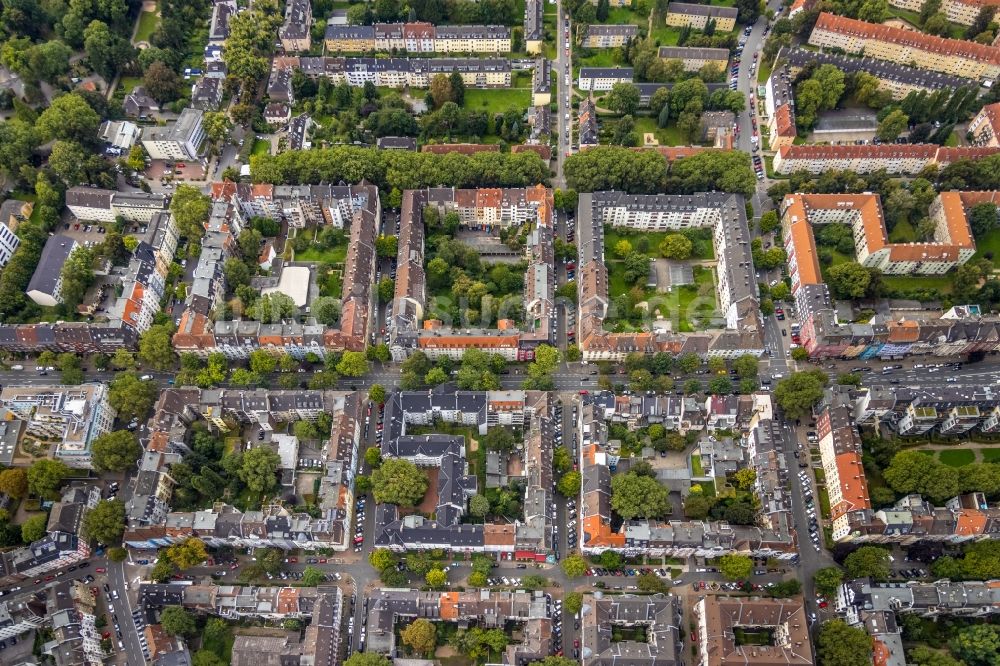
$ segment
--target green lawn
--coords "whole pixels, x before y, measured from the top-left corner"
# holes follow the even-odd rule
[[[822,519],[829,519],[831,514],[830,499],[826,487],[820,487],[817,492]]]
[[[313,262],[331,264],[337,264],[342,263],[346,260],[347,247],[345,245],[323,250],[316,247],[311,247],[305,251],[295,253],[295,261],[300,262]]]
[[[980,239],[976,239],[977,253],[974,259],[985,258],[986,253],[995,258],[1000,258],[1000,228],[995,228]]]
[[[578,59],[580,66],[585,67],[612,67],[623,64],[615,59],[615,55],[618,49],[588,49],[589,55]]]
[[[148,42],[158,26],[159,20],[156,11],[143,11],[140,15],[137,29],[134,41],[135,43],[144,42]]]
[[[919,12],[910,11],[895,7],[890,5],[886,7],[890,16],[901,19],[911,24],[915,29],[920,30],[921,21]],[[965,27],[954,23],[949,23],[951,34],[944,36],[956,39],[964,39]]]
[[[129,94],[136,86],[142,85],[143,81],[142,77],[120,77],[119,86],[122,90],[124,94]]]
[[[615,245],[622,240],[626,240],[630,242],[634,250],[642,252],[652,259],[660,258],[658,247],[667,236],[678,232],[661,232],[623,233],[620,229],[616,229],[610,226],[605,226],[605,247],[609,256],[613,254]],[[710,260],[714,258],[714,252],[711,242],[706,243],[699,243],[695,245],[695,254],[691,259]],[[645,239],[648,243],[643,250],[639,244],[639,239]],[[698,254],[699,249],[703,252]]]
[[[680,32],[679,28],[664,25],[653,30],[651,36],[654,41],[660,46],[676,46],[679,40]]]
[[[948,147],[957,147],[960,141],[959,136],[957,132],[953,130],[946,141],[944,145]]]
[[[953,279],[951,275],[939,276],[895,276],[883,275],[882,280],[883,284],[888,288],[892,290],[897,290],[902,292],[914,290],[927,290],[937,292],[943,294],[948,294],[952,293],[952,283]]]
[[[953,467],[959,467],[975,462],[975,455],[973,451],[966,449],[950,449],[948,450],[940,450],[938,456],[940,461],[946,465]]]
[[[525,111],[531,104],[531,92],[530,88],[498,89],[466,89],[464,100],[464,108],[471,110],[484,110],[491,114],[506,112],[512,106]]]
[[[612,7],[609,12],[608,19],[603,23],[608,24],[634,24],[639,26],[643,30],[648,26],[648,16],[635,11],[628,7]]]
[[[979,449],[984,462],[993,463],[1000,462],[1000,447],[996,447],[992,448],[987,448]]]
[[[251,152],[251,155],[268,155],[270,150],[270,142],[266,140],[255,139]]]
[[[901,220],[895,225],[889,234],[888,238],[890,243],[909,243],[917,241],[916,231],[911,223],[907,220]]]
[[[660,145],[667,146],[682,146],[690,144],[678,128],[673,123],[664,128],[658,128],[656,119],[649,116],[637,116],[635,119],[635,130],[639,135],[640,143],[644,133],[653,133]]]
[[[678,290],[679,301],[678,306],[678,331],[683,332],[692,332],[696,329],[692,321],[696,318],[705,320],[718,313],[717,302],[715,298],[715,283],[713,269],[696,266],[694,272],[695,285],[682,285]],[[699,296],[700,288],[705,285],[711,285],[711,297]]]
[[[704,476],[704,472],[701,461],[701,456],[696,454],[691,454],[691,463],[692,473],[694,477],[700,477]]]

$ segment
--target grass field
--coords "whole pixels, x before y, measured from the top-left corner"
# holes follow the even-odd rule
[[[973,451],[966,449],[950,449],[939,451],[938,456],[941,462],[952,467],[959,467],[975,462],[975,455]]]
[[[126,94],[130,93],[136,86],[142,85],[143,81],[142,77],[121,77],[119,84],[119,88]]]
[[[270,142],[266,140],[255,139],[251,152],[251,155],[265,155],[269,154],[270,146]]]
[[[506,112],[512,106],[525,111],[531,104],[531,91],[530,87],[517,87],[509,89],[466,89],[463,108],[471,110],[484,110],[491,114]]]
[[[660,46],[676,46],[679,40],[680,32],[679,28],[664,25],[653,30],[650,36]]]
[[[928,290],[937,292],[943,294],[948,294],[952,293],[952,287],[953,277],[949,275],[941,276],[893,276],[883,275],[882,280],[883,284],[889,289],[902,291],[915,290]]]
[[[889,235],[889,242],[893,243],[916,242],[917,238],[916,231],[910,222],[906,220],[902,220],[895,225]]]
[[[1000,258],[1000,228],[995,228],[980,239],[976,239],[977,249],[977,253],[974,259],[984,258],[986,254],[990,254],[993,258]]]
[[[156,11],[143,11],[140,15],[137,29],[134,41],[135,43],[144,42],[148,42],[158,26],[159,20]]]
[[[609,226],[605,226],[605,247],[612,254],[615,246],[621,240],[628,240],[632,245],[634,250],[642,252],[651,259],[660,258],[658,248],[665,238],[675,232],[660,232],[646,231],[636,234],[623,233]],[[690,258],[698,260],[709,260],[714,258],[711,242],[695,244],[695,254]],[[645,239],[648,243],[645,250],[640,249],[639,239]],[[702,254],[697,254],[698,247],[701,246]]]
[[[692,454],[691,459],[691,463],[692,473],[694,477],[700,477],[704,475],[704,472],[701,461],[701,456],[696,454]]]
[[[1000,462],[1000,447],[996,447],[994,448],[984,448],[980,450],[983,462],[993,463]]]
[[[635,118],[635,130],[639,135],[640,142],[644,133],[653,133],[660,145],[669,146],[676,146],[689,145],[689,143],[677,127],[673,123],[664,128],[658,128],[656,119],[649,116],[639,116]]]
[[[615,59],[616,49],[590,49],[588,56],[579,58],[579,64],[583,67],[612,67],[623,64]]]
[[[347,246],[345,245],[323,250],[316,247],[312,247],[302,252],[295,253],[295,261],[300,262],[314,262],[330,264],[337,264],[342,263],[346,260]]]
[[[718,313],[718,303],[714,296],[715,292],[714,272],[708,268],[696,266],[694,272],[695,284],[681,286],[678,290],[679,299],[678,310],[678,331],[683,332],[693,332],[695,327],[692,321],[695,317],[702,319],[707,319]],[[712,288],[712,297],[699,297],[700,288],[709,284]]]
[[[888,5],[887,9],[890,17],[901,19],[909,23],[916,29],[920,29],[921,22],[919,12],[910,11]],[[944,36],[956,39],[964,39],[965,27],[957,24],[949,23],[951,34]]]
[[[611,7],[609,13],[608,18],[605,24],[634,24],[644,28],[648,25],[648,20],[647,16],[635,11],[628,7]]]

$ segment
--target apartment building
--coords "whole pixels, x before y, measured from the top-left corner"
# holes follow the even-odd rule
[[[30,217],[33,207],[33,203],[14,199],[9,199],[0,204],[0,268],[8,263],[19,246],[21,240],[15,233],[19,225]]]
[[[940,5],[938,11],[943,12],[950,22],[968,26],[973,24],[983,8],[996,6],[989,0],[944,0]],[[925,4],[925,0],[891,0],[890,5],[909,11],[921,12]]]
[[[0,393],[0,403],[27,423],[26,432],[37,437],[60,440],[55,443],[54,455],[71,467],[90,468],[91,445],[94,439],[111,430],[116,414],[108,401],[106,385],[100,384],[84,384],[79,386],[6,386]]]
[[[800,48],[782,48],[776,60],[787,65],[793,77],[798,75],[806,66],[830,64],[847,74],[866,72],[877,78],[880,90],[888,91],[895,100],[902,99],[911,92],[932,92],[943,89],[953,89],[963,87],[978,87],[978,81],[880,59],[872,57],[859,57],[838,53],[823,52]]]
[[[967,493],[949,499],[944,506],[935,506],[918,495],[908,495],[889,507],[873,511],[860,511],[851,515],[851,533],[844,540],[854,543],[899,544],[905,547],[918,543],[934,542],[955,545],[975,541],[1000,538],[1000,508],[995,504],[989,504],[982,493]]]
[[[875,268],[886,274],[942,274],[968,261],[977,251],[966,215],[966,207],[975,201],[992,199],[995,193],[974,193],[944,192],[936,198],[930,209],[930,216],[936,223],[934,241],[890,244],[878,194],[844,195],[787,195],[782,203],[783,233],[794,289],[806,278],[806,284],[819,284],[819,275],[812,269],[818,264],[812,239],[805,236],[813,234],[811,225],[830,223],[850,224],[854,236],[857,261],[864,266]],[[798,266],[806,269],[800,275]]]
[[[283,25],[279,29],[278,33],[282,48],[287,52],[308,51],[311,47],[312,8],[310,0],[287,0],[285,7],[285,16]]]
[[[638,35],[638,26],[633,24],[613,25],[592,24],[587,26],[581,45],[586,48],[614,48],[623,46]]]
[[[666,25],[674,27],[683,27],[688,26],[694,29],[704,31],[710,21],[714,21],[716,32],[730,32],[735,30],[738,11],[735,7],[725,7],[676,2],[670,2],[667,9],[666,18]]]
[[[810,636],[810,624],[802,599],[781,599],[728,597],[716,595],[703,595],[694,605],[694,613],[698,628],[696,632],[697,656],[694,662],[700,666],[726,666],[737,663],[749,666],[768,666],[775,664],[810,666],[814,665]],[[745,631],[759,632],[765,630],[772,639],[764,644],[744,644],[738,637]]]
[[[831,170],[850,170],[862,175],[883,169],[892,174],[913,175],[932,164],[941,167],[962,159],[980,159],[1000,152],[1000,148],[988,146],[978,147],[947,147],[930,144],[826,145],[803,145],[782,146],[774,156],[773,167],[777,173],[786,174],[802,170],[816,174]]]
[[[675,595],[634,596],[630,594],[619,596],[597,597],[588,594],[584,601],[587,611],[582,614],[581,640],[584,666],[613,666],[627,660],[635,666],[676,666],[681,663],[682,631],[682,605]],[[641,642],[627,638],[617,641],[613,639],[614,633],[624,628],[644,630],[645,640]]]
[[[598,67],[581,67],[578,78],[578,86],[581,90],[599,92],[610,91],[615,83],[633,83],[633,68],[615,68]]]
[[[1000,73],[1000,48],[969,41],[939,37],[912,30],[870,23],[822,12],[809,38],[809,44],[825,48],[838,48],[849,54],[862,55],[939,72],[968,79],[995,79]]]
[[[154,126],[145,128],[143,132],[142,145],[151,159],[158,160],[196,160],[201,154],[201,145],[206,136],[202,125],[203,111],[189,107],[182,110],[176,121],[165,126]]]
[[[161,311],[160,304],[165,296],[167,278],[179,237],[177,227],[172,215],[168,212],[159,215],[149,223],[153,228],[145,234],[149,241],[143,240],[138,243],[126,268],[121,272],[122,294],[108,311],[108,317],[122,321],[123,326],[133,327],[139,335],[151,327],[155,316]]]
[[[470,58],[356,58],[334,57],[287,57],[274,60],[268,91],[270,98],[291,103],[290,80],[292,70],[298,68],[308,76],[315,78],[323,77],[335,83],[345,81],[352,86],[363,86],[367,81],[379,86],[397,88],[406,87],[427,88],[435,75],[458,72],[467,86],[481,88],[510,87],[512,79],[511,60],[499,58],[476,59]]]
[[[797,135],[794,106],[794,91],[792,87],[792,77],[789,66],[778,66],[772,72],[765,85],[765,110],[769,131],[769,147],[771,151],[776,151],[783,147],[792,145]]]
[[[976,145],[994,147],[1000,146],[1000,103],[985,104],[969,124],[968,132],[973,135],[973,140]]]
[[[153,217],[168,210],[170,198],[166,193],[122,192],[86,186],[76,186],[66,190],[65,201],[66,206],[78,220],[111,224],[120,216],[128,221],[148,224]]]
[[[532,106],[547,106],[551,103],[552,97],[552,70],[547,60],[542,57],[536,60],[533,72],[532,85]]]
[[[833,539],[839,542],[851,534],[851,513],[872,509],[869,490],[862,463],[861,439],[853,420],[849,396],[828,390],[825,403],[816,418],[816,432],[830,500]]]
[[[53,307],[63,302],[62,291],[62,267],[72,254],[79,246],[73,238],[60,234],[56,234],[48,238],[26,289],[26,294],[32,301],[44,307]]]
[[[720,72],[725,72],[729,59],[729,49],[715,48],[671,46],[660,46],[658,53],[659,58],[666,60],[677,60],[681,62],[684,70],[697,72],[707,65],[712,65],[718,68]]]
[[[630,352],[653,353],[660,351],[675,353],[688,352],[732,358],[747,353],[758,355],[764,353],[752,258],[749,249],[749,231],[741,196],[710,193],[687,195],[631,195],[615,191],[580,194],[577,216],[579,259],[577,339],[586,360],[621,360]],[[650,231],[662,231],[709,226],[713,232],[713,244],[717,258],[716,281],[720,320],[725,322],[725,329],[680,336],[663,329],[647,333],[611,333],[602,329],[609,302],[609,281],[604,260],[604,225]]]
[[[859,579],[844,582],[835,599],[836,611],[844,615],[847,622],[852,625],[862,624],[865,612],[889,612],[897,614],[915,614],[926,618],[949,617],[983,617],[997,613],[1000,603],[1000,585],[995,581],[979,581],[953,582],[946,579],[933,582],[877,583],[868,579]]]
[[[431,23],[414,22],[391,24],[377,24],[370,26],[328,25],[325,34],[325,45],[328,53],[344,52],[355,53],[370,51],[405,51],[411,53],[509,53],[511,49],[511,31],[509,27],[498,25],[461,25],[435,26]]]
[[[236,0],[220,0],[214,4],[210,23],[209,44],[215,44],[222,45],[228,37],[230,33],[230,19],[239,11]]]
[[[523,25],[525,50],[530,55],[537,55],[542,53],[544,38],[544,0],[527,0]]]

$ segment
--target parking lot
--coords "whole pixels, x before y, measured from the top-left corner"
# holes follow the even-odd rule
[[[78,221],[70,215],[69,217],[71,221],[64,221],[61,226],[60,233],[71,238],[81,245],[87,247],[91,247],[103,243],[107,230],[106,225],[90,222],[82,222]]]
[[[205,169],[200,160],[190,161],[182,161],[152,160],[145,171],[146,179],[152,183],[158,181],[162,183],[166,182],[164,189],[171,189],[172,184],[165,181],[174,180],[205,180]]]

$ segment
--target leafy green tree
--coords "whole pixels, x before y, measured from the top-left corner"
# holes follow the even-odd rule
[[[736,371],[738,376],[745,379],[757,377],[759,365],[757,358],[750,354],[745,354],[737,357],[733,363],[733,367]]]
[[[102,119],[85,100],[81,95],[74,93],[68,93],[55,98],[39,117],[35,124],[35,129],[45,141],[55,139],[76,142],[85,145],[92,145],[96,139],[98,128]]]
[[[154,582],[163,583],[169,582],[171,578],[176,572],[176,567],[166,557],[161,557],[150,572],[149,576]]]
[[[29,517],[21,526],[21,538],[26,543],[32,543],[40,539],[45,536],[47,530],[48,516],[44,514],[40,514]]]
[[[719,558],[718,563],[720,573],[730,580],[745,580],[751,576],[753,565],[753,561],[749,556],[737,554],[726,554]]]
[[[44,499],[58,499],[59,496],[57,492],[63,481],[71,475],[71,470],[63,461],[54,459],[41,459],[33,462],[27,472],[28,489],[31,494]]]
[[[879,139],[889,142],[893,141],[908,127],[909,119],[905,113],[899,109],[894,109],[880,121],[877,130],[876,135]]]
[[[400,636],[404,644],[410,646],[418,655],[428,655],[432,652],[436,645],[437,639],[437,632],[434,624],[425,618],[418,618],[411,622],[401,630]]]
[[[824,666],[871,666],[871,640],[864,628],[850,627],[842,619],[834,619],[822,622],[817,639],[817,653],[820,663]]]
[[[969,666],[989,666],[1000,662],[1000,629],[991,625],[977,624],[962,628],[950,641],[949,646],[952,652]]]
[[[351,377],[359,377],[368,372],[368,363],[365,354],[361,352],[345,351],[340,361],[337,365],[337,370],[342,376]]]
[[[176,220],[181,235],[194,240],[200,239],[204,233],[204,225],[208,220],[212,205],[211,198],[201,192],[199,188],[181,183],[176,189],[171,199],[170,209]]]
[[[569,592],[564,597],[564,605],[567,611],[568,612],[574,614],[578,613],[582,610],[583,602],[583,597],[581,593],[577,592]]]
[[[281,461],[277,453],[268,447],[260,446],[245,452],[243,456],[242,463],[238,472],[239,477],[251,491],[258,493],[264,493],[273,489],[277,484],[276,474]]]
[[[440,569],[432,569],[425,574],[425,581],[428,586],[434,589],[438,589],[444,587],[447,582],[447,573]]]
[[[567,557],[562,560],[561,565],[564,572],[569,578],[576,578],[585,575],[588,568],[586,561],[578,553]]]
[[[107,550],[107,555],[110,560],[114,562],[121,562],[128,558],[128,552],[125,548],[118,546],[112,547]]]
[[[369,553],[369,562],[372,567],[379,571],[395,566],[397,559],[391,550],[384,548],[378,548]]]
[[[756,481],[756,473],[754,469],[747,467],[739,470],[734,474],[734,478],[737,488],[744,491],[747,491],[751,489]]]
[[[162,610],[160,618],[160,623],[164,631],[170,635],[191,637],[197,634],[197,626],[194,616],[188,611],[180,606],[167,606]]]
[[[469,505],[469,511],[472,516],[480,518],[484,518],[489,513],[490,505],[489,499],[484,495],[477,494],[470,498]]]
[[[108,400],[110,404],[116,411],[120,419],[125,420],[134,418],[138,419],[146,416],[154,405],[157,395],[157,388],[154,382],[140,380],[136,372],[123,372],[116,374],[109,386]]]
[[[0,493],[3,493],[14,499],[22,499],[27,495],[29,487],[28,476],[26,471],[21,468],[11,468],[0,471]]]
[[[637,586],[640,591],[648,593],[665,593],[669,591],[669,585],[657,575],[653,573],[646,573],[638,575]]]
[[[388,459],[372,474],[373,488],[373,494],[377,502],[395,504],[406,506],[415,506],[422,500],[426,492],[428,484],[426,474],[412,463],[403,459]]]
[[[617,474],[612,479],[612,487],[611,506],[619,516],[626,520],[634,518],[660,518],[668,514],[670,509],[669,500],[669,491],[655,480],[647,476],[642,476],[630,472],[626,474]]]
[[[582,477],[579,471],[568,471],[560,478],[557,484],[557,490],[565,497],[569,498],[576,497],[579,493],[581,488]]]
[[[667,235],[658,247],[661,256],[670,259],[681,260],[688,259],[691,255],[693,248],[691,240],[682,234],[676,233]]]
[[[815,573],[813,578],[816,591],[825,596],[830,597],[835,596],[843,580],[843,572],[839,567],[833,566],[820,569]]]
[[[569,658],[560,656],[547,656],[545,658],[531,662],[532,666],[575,666],[578,662]]]
[[[381,654],[373,652],[355,652],[344,662],[346,666],[391,666],[392,662],[388,658]]]
[[[835,297],[845,299],[857,299],[866,295],[871,279],[871,274],[867,269],[855,262],[846,262],[829,268],[827,281]]]
[[[621,556],[617,551],[607,550],[600,554],[600,561],[601,567],[611,570],[616,570],[620,568],[622,563],[621,560]]]
[[[118,472],[126,470],[136,463],[142,453],[142,449],[135,435],[130,430],[116,430],[104,434],[96,438],[92,444],[92,460],[94,468],[100,471],[113,471]]]
[[[788,418],[798,418],[808,413],[823,398],[823,390],[828,380],[827,376],[820,370],[809,370],[794,373],[782,380],[775,386],[774,395],[776,401]]]
[[[191,568],[197,566],[206,561],[208,557],[208,553],[204,543],[200,538],[192,537],[181,542],[174,544],[167,548],[166,553],[166,558],[181,570]]]
[[[125,529],[125,506],[121,500],[102,500],[95,507],[84,514],[83,523],[84,531],[88,537],[109,545],[116,544],[120,542]]]
[[[308,587],[315,587],[324,583],[326,579],[325,573],[321,570],[312,566],[308,566],[303,570],[302,584]]]
[[[638,89],[634,84],[628,83],[615,83],[610,92],[604,97],[604,105],[608,108],[616,113],[623,115],[634,115],[638,108],[640,95]]]
[[[907,663],[915,664],[915,666],[964,666],[963,662],[957,660],[946,653],[935,650],[925,645],[920,645],[908,651],[908,658]]]
[[[890,574],[890,567],[889,552],[885,549],[873,546],[863,546],[847,556],[844,561],[844,565],[849,578],[857,578],[870,577],[877,581],[887,581]]]
[[[141,361],[154,369],[164,371],[169,369],[173,366],[175,357],[171,339],[173,332],[173,324],[167,323],[152,326],[140,336],[139,347],[139,357]]]

